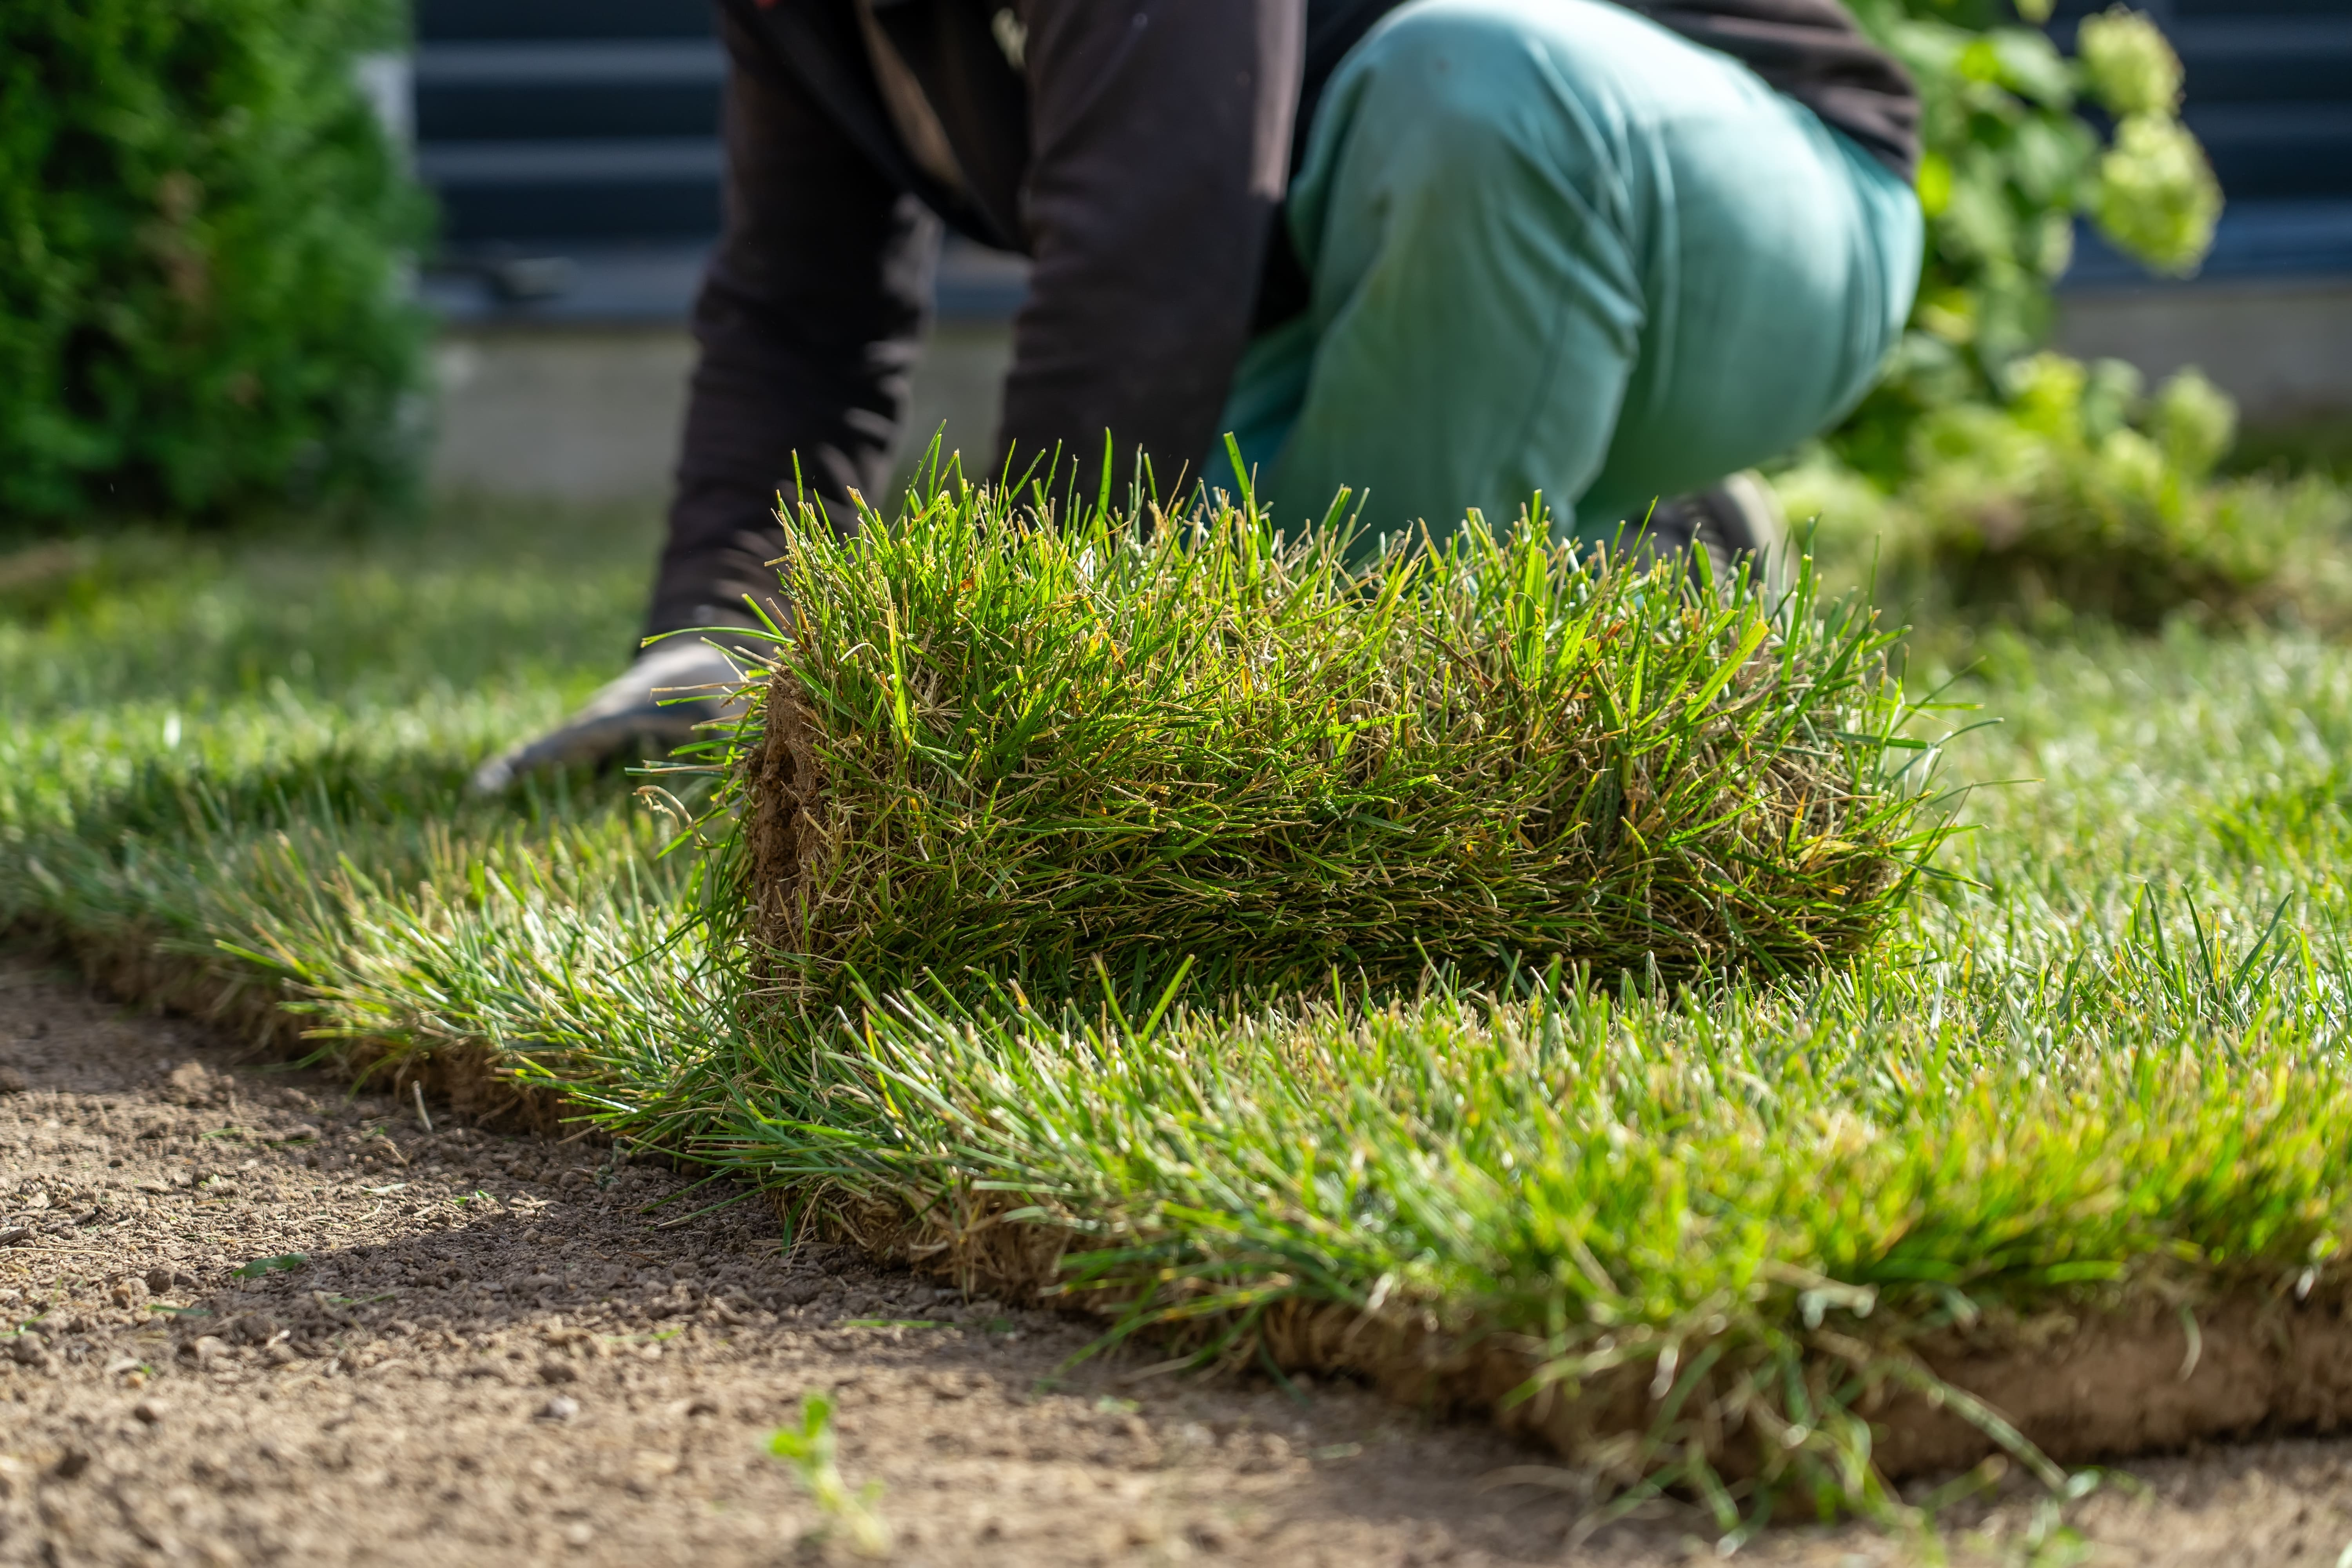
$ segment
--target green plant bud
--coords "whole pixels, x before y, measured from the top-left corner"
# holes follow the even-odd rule
[[[2119,125],[2114,144],[2101,159],[2089,206],[2102,231],[2119,247],[2157,271],[2178,276],[2192,275],[2210,250],[2223,196],[2200,142],[2179,121],[2149,113],[2128,118]]]
[[[2105,489],[2147,505],[2160,504],[2170,476],[2164,451],[2138,431],[2124,428],[2111,433],[2097,447],[2094,473]]]
[[[1941,153],[1931,151],[1923,154],[1916,179],[1916,186],[1924,215],[1931,219],[1939,216],[1948,207],[1955,186],[1955,173],[1951,162]]]
[[[2091,378],[2083,363],[2060,353],[2045,352],[2021,359],[2010,374],[2012,391],[2011,416],[2019,426],[2059,442],[2072,444],[2081,439],[2083,397]]]
[[[2041,277],[2053,280],[2062,277],[2071,264],[2074,247],[2074,225],[2068,215],[2059,210],[2042,214],[2032,233],[2031,265]]]
[[[2081,403],[2083,426],[2086,437],[2096,443],[2128,425],[2139,407],[2146,383],[2139,370],[2126,361],[2104,357],[2092,363]]]
[[[2171,465],[2189,477],[2200,480],[2210,475],[2234,445],[2239,413],[2232,399],[2193,366],[2177,373],[2158,390],[2149,420],[2151,433]]]
[[[2078,41],[2079,58],[2092,92],[2105,107],[2119,118],[2149,114],[2169,115],[2176,110],[2181,99],[2182,68],[2177,54],[2160,30],[2144,14],[2118,5],[2082,22]]]
[[[1958,57],[1958,73],[1964,80],[1986,84],[1996,84],[2001,82],[2003,72],[2000,52],[1990,38],[1979,37],[1969,43]]]

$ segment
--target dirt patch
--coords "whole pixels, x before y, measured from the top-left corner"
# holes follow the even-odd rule
[[[0,1327],[27,1331],[0,1343],[0,1561],[775,1563],[841,1552],[807,1539],[825,1523],[764,1442],[814,1389],[836,1393],[844,1469],[853,1483],[879,1479],[902,1561],[1056,1563],[1162,1560],[1517,1563],[1549,1560],[1577,1512],[1574,1499],[1538,1494],[1505,1507],[1479,1480],[1528,1456],[1492,1433],[1425,1424],[1361,1390],[1307,1384],[1297,1400],[1272,1388],[1134,1375],[1135,1360],[1058,1371],[1090,1338],[1086,1326],[866,1266],[842,1249],[784,1249],[772,1212],[737,1192],[630,1162],[625,1150],[422,1123],[411,1098],[352,1094],[316,1075],[243,1067],[191,1025],[127,1015],[21,963],[0,975]]]
[[[853,1484],[879,1479],[898,1562],[926,1563],[1666,1563],[1697,1554],[1713,1533],[1696,1512],[1671,1504],[1570,1547],[1590,1481],[1485,1427],[1427,1420],[1342,1381],[1307,1381],[1296,1398],[1268,1386],[1147,1375],[1143,1358],[1063,1366],[1092,1330],[862,1263],[844,1250],[787,1249],[767,1206],[643,1163],[613,1148],[421,1123],[413,1098],[352,1094],[316,1075],[236,1066],[234,1054],[188,1024],[121,1013],[62,977],[0,961],[0,1330],[27,1330],[0,1342],[0,1563],[794,1563],[847,1559],[764,1438],[814,1389],[837,1393],[843,1468]],[[2342,1447],[2306,1442],[2146,1466],[2153,1493],[2105,1492],[2075,1511],[2116,1562],[2333,1563],[2352,1534],[2352,1468]],[[1915,1560],[1912,1543],[1856,1526],[1773,1533],[1749,1553],[1764,1563],[1891,1563]],[[1959,1521],[2014,1542],[2032,1521],[2024,1494]]]

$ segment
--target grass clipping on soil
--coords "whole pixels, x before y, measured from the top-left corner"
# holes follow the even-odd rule
[[[1800,970],[1855,952],[1879,930],[1940,825],[1922,788],[1935,752],[1902,733],[1912,713],[1885,660],[1891,639],[1858,607],[1822,612],[1807,580],[1780,603],[1743,582],[1711,594],[1686,586],[1675,569],[1583,561],[1535,527],[1500,538],[1475,520],[1444,547],[1393,550],[1351,572],[1336,529],[1292,542],[1238,506],[1145,527],[1101,509],[1076,524],[1036,526],[996,492],[958,486],[842,540],[812,516],[789,521],[783,584],[794,609],[757,705],[729,747],[720,807],[738,814],[726,923],[752,938],[771,989],[792,1007],[823,1014],[863,990],[979,974],[1041,996],[1070,995],[1096,973],[1127,984],[1190,959],[1197,984],[1261,993],[1349,978],[1408,984],[1433,965],[1476,977],[1562,962],[1608,973]]]

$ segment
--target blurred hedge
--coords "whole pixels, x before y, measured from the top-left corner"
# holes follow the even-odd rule
[[[426,210],[355,80],[361,53],[398,43],[405,8],[378,0],[0,0],[0,517],[18,528],[110,512],[204,519],[253,505],[302,505],[398,493],[416,457],[425,337],[422,315],[408,301],[404,258],[424,236]]]

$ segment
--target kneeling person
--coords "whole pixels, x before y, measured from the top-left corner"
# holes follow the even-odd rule
[[[1278,522],[1318,518],[1343,484],[1362,498],[1367,539],[1423,522],[1440,531],[1473,508],[1503,521],[1540,491],[1557,533],[1601,540],[1648,521],[1664,546],[1704,545],[1722,559],[1768,543],[1769,504],[1738,472],[1831,426],[1861,399],[1908,311],[1921,261],[1916,97],[1907,77],[1829,0],[721,0],[728,51],[726,224],[694,311],[700,353],[646,636],[757,622],[751,605],[775,607],[776,496],[853,527],[849,490],[878,491],[905,407],[943,229],[1034,259],[1005,386],[996,469],[1061,458],[1079,494],[1095,494],[1108,428],[1116,474],[1197,475],[1233,488],[1228,432]],[[681,740],[718,700],[665,700],[730,674],[719,649],[688,636],[656,644],[561,730],[484,765],[477,784],[494,789],[530,767]]]

